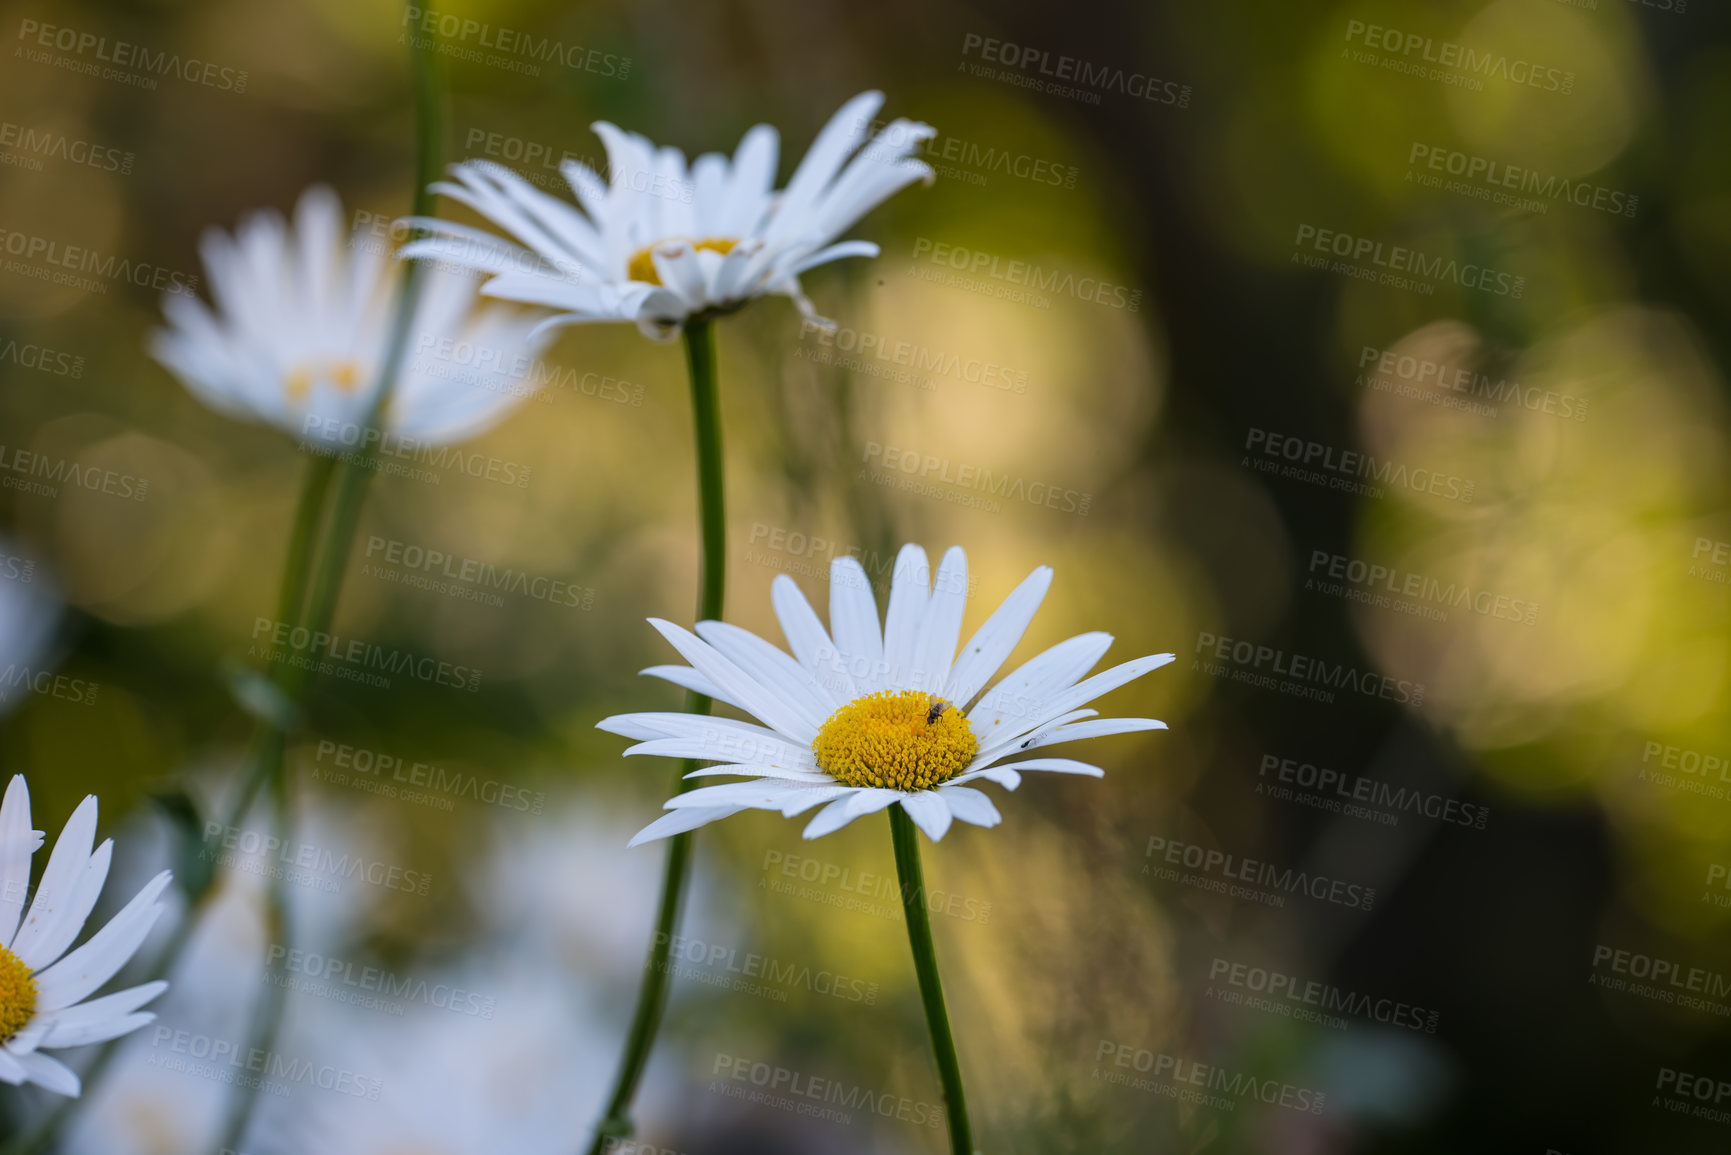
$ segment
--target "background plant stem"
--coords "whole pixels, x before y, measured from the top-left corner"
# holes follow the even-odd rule
[[[290,532],[279,591],[278,620],[298,623],[309,577],[320,514],[336,464],[334,459],[314,456],[308,461]],[[162,947],[143,982],[166,979],[189,942],[213,887],[206,887],[198,893],[189,895],[189,906]],[[65,1098],[34,1126],[13,1136],[0,1150],[0,1155],[31,1155],[42,1147],[83,1100]],[[84,1095],[101,1082],[125,1036],[104,1042],[80,1075]],[[224,826],[235,827],[247,813],[257,784],[250,772],[230,802]],[[246,765],[250,768],[269,760],[264,746],[282,734],[274,728],[264,726],[256,737]]]
[[[912,820],[899,805],[891,805],[888,811],[903,906],[918,982],[943,1092],[953,1155],[974,1155],[971,1133],[959,1063],[947,1015],[926,898],[916,828]]]
[[[689,874],[692,832],[669,837],[655,931],[613,1090],[588,1151],[592,1155],[602,1155],[609,1140],[622,1140],[633,1135],[630,1107],[647,1062],[666,1002],[671,973],[669,962],[673,939],[680,920]],[[695,428],[701,552],[697,620],[719,620],[722,614],[725,585],[726,546],[723,461],[713,323],[706,321],[688,324],[684,332]],[[687,691],[685,714],[707,715],[713,706],[710,697]],[[683,760],[678,767],[673,793],[681,793],[692,785],[685,775],[699,766],[699,760]]]
[[[321,555],[307,595],[304,625],[315,634],[330,630],[381,437],[370,437],[356,454],[345,456],[337,481]],[[430,185],[436,180],[442,156],[444,128],[443,101],[434,33],[411,38],[411,71],[415,97],[416,149],[412,215],[431,216],[435,207]],[[381,430],[406,357],[427,271],[420,261],[403,262],[390,334],[367,421],[369,431]],[[270,784],[274,795],[273,816],[278,837],[286,844],[292,833],[289,793],[283,772],[286,735],[273,724],[248,782],[246,802],[261,785]],[[252,1024],[249,1053],[269,1054],[274,1048],[286,1001],[286,991],[268,983]],[[262,1091],[262,1080],[236,1101],[216,1148],[216,1155],[238,1149],[244,1140]],[[274,877],[266,892],[266,925],[276,929],[275,943],[287,950],[292,942],[285,882]],[[299,706],[311,677],[311,670],[286,664],[276,682],[291,703]]]

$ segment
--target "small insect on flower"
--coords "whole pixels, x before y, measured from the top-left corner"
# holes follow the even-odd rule
[[[1052,570],[1038,567],[957,652],[967,589],[966,560],[960,547],[947,551],[934,584],[923,549],[909,544],[898,558],[882,631],[864,570],[853,557],[832,563],[830,627],[827,631],[790,577],[777,576],[771,597],[793,656],[735,626],[715,621],[698,622],[695,635],[663,620],[650,621],[691,664],[644,671],[743,710],[762,724],[675,713],[626,714],[605,719],[599,728],[642,741],[625,752],[714,761],[689,776],[736,775],[748,780],[690,789],[665,803],[669,813],[644,828],[631,844],[682,833],[746,809],[773,809],[788,817],[822,805],[803,833],[809,839],[837,830],[859,817],[897,804],[935,842],[956,819],[989,828],[1001,820],[992,800],[969,783],[988,780],[1013,791],[1025,770],[1104,776],[1100,768],[1067,758],[1005,759],[1032,748],[1085,738],[1166,728],[1155,718],[1100,718],[1086,703],[1174,660],[1172,654],[1147,655],[1086,677],[1113,641],[1106,633],[1089,633],[1061,642],[985,689],[1026,631],[1051,582]]]

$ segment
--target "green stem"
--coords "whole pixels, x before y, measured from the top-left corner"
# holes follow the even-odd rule
[[[291,526],[278,605],[278,620],[317,631],[328,630],[376,454],[374,437],[360,453],[344,461],[340,475],[336,456],[315,456],[310,462]],[[444,131],[443,100],[434,38],[425,35],[415,42],[411,58],[416,110],[416,156],[413,214],[431,216],[435,202],[429,186],[437,179]],[[290,828],[283,766],[288,737],[280,725],[262,722],[225,817],[227,828],[241,824],[263,786],[270,782],[277,796],[275,824],[285,840]],[[419,262],[404,262],[392,332],[367,422],[372,429],[381,429],[385,410],[401,370],[425,274]],[[0,1155],[33,1155],[49,1140],[109,1069],[122,1039],[106,1042],[82,1074],[84,1097],[64,1100],[34,1127],[0,1146]],[[216,888],[210,886],[195,898],[157,957],[147,982],[168,977],[187,947]],[[254,1039],[268,1049],[280,1024],[282,997],[272,985],[255,1020]],[[272,682],[297,706],[308,682],[305,670],[285,664],[272,673]],[[247,1096],[231,1115],[222,1148],[235,1148],[250,1120],[257,1093]],[[266,921],[280,928],[279,940],[287,936],[287,896],[275,882],[266,892]],[[334,477],[336,490],[316,573],[314,568],[318,523]]]
[[[704,321],[687,326],[685,337],[695,431],[702,546],[698,620],[718,620],[722,612],[725,583],[725,535],[724,474],[713,322]]]
[[[292,524],[288,549],[286,554],[277,615],[278,622],[298,622],[304,604],[319,516],[335,470],[335,459],[315,455],[308,461],[305,479]]]
[[[944,1096],[953,1155],[974,1155],[959,1063],[949,1023],[935,951],[915,825],[900,805],[892,805],[888,810],[903,907],[922,1000]]]
[[[385,415],[402,371],[427,272],[421,261],[405,261],[402,269],[389,337],[366,423],[368,434],[359,453],[345,457],[336,484],[318,566],[310,582],[302,623],[315,634],[329,631],[385,426]],[[435,207],[430,185],[437,177],[443,140],[443,102],[434,38],[429,34],[412,42],[411,67],[416,109],[416,158],[412,212],[418,216],[431,216]],[[292,829],[284,767],[286,737],[279,727],[270,726],[243,793],[244,805],[265,782],[273,786],[276,835],[286,844]],[[271,1053],[281,1025],[287,993],[271,983],[254,1017],[249,1053]],[[257,1108],[261,1081],[235,1103],[216,1149],[218,1155],[240,1147]],[[277,930],[275,942],[287,949],[290,943],[285,882],[274,878],[266,893],[266,922]],[[309,683],[312,671],[295,664],[279,670],[278,685],[291,703],[299,705]]]
[[[255,1007],[245,1053],[250,1056],[262,1055],[267,1068],[286,1002],[287,989],[267,980],[260,1005]],[[263,921],[267,944],[286,948],[289,941],[289,915],[286,872],[271,873],[267,883]],[[218,1155],[236,1151],[250,1123],[259,1091],[259,1083],[231,1107],[223,1136],[216,1149]],[[290,813],[286,775],[281,773],[280,752],[276,762],[278,770],[270,779],[273,789],[272,832],[279,844],[287,845],[294,824]]]
[[[612,1145],[632,1136],[631,1104],[646,1066],[665,1007],[671,975],[670,954],[680,918],[689,876],[692,832],[669,837],[654,935],[612,1094],[588,1150],[590,1155],[600,1155]],[[686,325],[685,340],[695,429],[701,551],[697,620],[719,620],[722,614],[725,584],[725,521],[723,461],[713,322],[703,321]],[[707,715],[713,704],[708,696],[687,692],[685,713]],[[701,764],[698,760],[683,760],[678,767],[673,793],[683,792],[693,785],[685,776]]]
[[[292,522],[280,584],[278,620],[298,624],[309,580],[320,513],[335,470],[335,459],[314,456],[308,462]],[[63,1099],[34,1126],[11,1137],[0,1149],[0,1155],[32,1155],[40,1149],[105,1076],[126,1036],[106,1041],[81,1073],[82,1097]],[[246,765],[248,769],[224,816],[225,829],[238,826],[250,808],[276,745],[279,760],[283,734],[273,727],[261,727]],[[192,903],[161,948],[143,982],[153,982],[168,978],[199,924],[202,912],[217,888],[209,887],[192,897]]]

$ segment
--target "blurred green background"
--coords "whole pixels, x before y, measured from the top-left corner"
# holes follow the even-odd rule
[[[1726,413],[1731,254],[1731,62],[1724,7],[1700,2],[804,4],[765,3],[450,4],[448,157],[496,159],[557,190],[559,157],[600,158],[599,118],[695,153],[728,150],[758,120],[781,129],[783,178],[835,106],[865,87],[936,128],[934,187],[902,193],[856,228],[884,254],[815,271],[805,287],[841,332],[824,341],[775,299],[718,325],[727,455],[730,619],[777,641],[768,588],[785,571],[822,607],[829,559],[853,551],[884,583],[898,543],[966,547],[975,584],[969,630],[1038,563],[1058,576],[1019,656],[1091,628],[1116,634],[1115,658],[1173,649],[1180,662],[1108,699],[1106,713],[1163,717],[1171,732],[1101,740],[1106,780],[1028,780],[993,831],[960,828],[926,855],[928,881],[956,899],[936,929],[982,1152],[1714,1152],[1731,1146],[1731,1114],[1665,1085],[1666,1072],[1731,1080],[1731,724],[1731,510]],[[348,1008],[310,991],[290,994],[291,1048],[379,1076],[383,1100],[356,1104],[304,1087],[264,1112],[247,1151],[570,1151],[598,1109],[646,943],[660,852],[622,847],[660,808],[672,770],[592,728],[611,712],[677,708],[678,692],[635,671],[673,659],[643,618],[690,619],[696,568],[694,480],[683,359],[624,326],[566,329],[548,356],[560,381],[466,449],[531,470],[522,488],[447,471],[374,483],[336,629],[483,672],[473,694],[401,678],[387,690],[321,680],[291,757],[305,836],[431,875],[426,895],[365,886],[296,895],[298,942],[400,975],[459,976],[498,1016]],[[88,791],[143,870],[167,851],[147,795],[171,781],[218,798],[251,733],[222,678],[270,607],[304,457],[288,437],[206,411],[143,351],[160,299],[148,284],[57,285],[0,265],[0,441],[149,480],[148,496],[0,491],[4,532],[68,604],[56,636],[60,670],[101,686],[91,704],[22,693],[0,721],[0,760],[30,780],[38,825],[52,834]],[[408,211],[413,142],[403,12],[388,2],[240,3],[9,4],[0,103],[0,228],[196,275],[198,234],[327,181],[364,228]],[[938,1098],[903,932],[872,881],[893,875],[881,822],[808,844],[779,816],[750,813],[704,831],[676,992],[640,1112],[645,1152],[939,1151],[943,1128],[856,1107],[846,1122],[730,1094],[755,1063],[924,1106]],[[122,1094],[87,1098],[113,1128],[66,1150],[178,1152],[210,1143],[211,1080],[151,1073],[146,1038]],[[164,1024],[200,1023],[286,975],[243,880],[233,880],[234,942],[169,997]],[[1374,903],[1247,899],[1155,875],[1176,842],[1374,889]],[[506,593],[494,605],[401,585],[376,570],[394,541],[574,584],[579,606]],[[142,86],[76,70],[91,52],[26,53],[44,23],[216,63],[218,72]],[[461,794],[392,798],[329,775],[343,746],[534,795],[539,814]],[[1255,647],[1387,676],[1404,690],[1317,696],[1261,685]],[[1422,801],[1367,814],[1310,794],[1283,762],[1337,771],[1335,786]],[[1194,1102],[1156,1055],[1273,1085]],[[1255,968],[1350,996],[1351,1013],[1254,994]],[[88,143],[86,164],[20,143],[26,129]],[[1346,453],[1378,461],[1371,493],[1339,487]],[[1641,957],[1709,977],[1641,989]],[[0,1088],[0,1110],[16,1123],[45,1100]],[[1451,44],[1493,60],[1482,73],[1439,62]],[[471,1111],[416,1147],[410,1123]],[[960,479],[984,470],[1020,483],[996,496]],[[778,978],[730,990],[753,954]]]

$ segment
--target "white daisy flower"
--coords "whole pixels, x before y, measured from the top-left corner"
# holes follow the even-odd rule
[[[331,189],[318,185],[301,194],[292,226],[273,210],[260,211],[243,220],[233,237],[218,229],[207,230],[200,245],[215,310],[191,294],[169,293],[163,300],[169,327],[153,332],[149,352],[204,402],[224,414],[271,424],[307,441],[353,445],[372,409],[401,286],[383,244],[344,231],[341,202]],[[529,393],[527,367],[542,345],[530,333],[542,316],[492,305],[478,310],[473,273],[436,265],[427,271],[402,367],[383,422],[388,433],[422,443],[461,441],[494,424]]]
[[[1039,566],[956,653],[968,587],[965,554],[956,546],[945,554],[933,585],[924,550],[910,543],[898,556],[882,633],[869,582],[857,559],[841,557],[832,564],[829,632],[789,576],[776,577],[772,601],[793,657],[739,627],[716,621],[698,622],[696,635],[663,620],[650,621],[690,664],[644,671],[738,708],[763,724],[676,713],[616,715],[598,724],[604,730],[642,741],[624,752],[720,762],[689,776],[742,775],[748,780],[695,788],[666,802],[669,812],[637,834],[631,845],[687,831],[747,809],[778,810],[788,818],[822,805],[803,832],[807,840],[828,834],[863,816],[898,803],[933,842],[942,838],[954,818],[988,828],[1001,820],[989,797],[969,783],[985,780],[1014,791],[1024,770],[1104,776],[1098,767],[1066,758],[1022,757],[1038,748],[1078,739],[1165,728],[1157,719],[1099,717],[1086,703],[1173,660],[1173,653],[1138,658],[1085,678],[1113,641],[1098,631],[1071,638],[1033,658],[980,694],[1020,640],[1050,585],[1052,569]]]
[[[789,296],[807,318],[823,325],[797,280],[804,271],[843,257],[878,255],[875,243],[836,239],[869,211],[913,181],[932,182],[933,169],[911,156],[936,129],[899,118],[868,142],[868,128],[884,97],[868,91],[843,104],[820,133],[783,190],[774,192],[780,138],[773,127],[759,124],[746,133],[731,160],[711,152],[688,166],[683,154],[601,121],[592,126],[607,148],[610,184],[580,162],[566,159],[561,170],[582,208],[547,194],[499,164],[471,160],[451,167],[456,183],[438,183],[434,189],[472,208],[517,239],[523,248],[477,229],[435,219],[414,218],[409,222],[437,235],[406,245],[402,256],[436,258],[493,274],[483,293],[557,310],[547,325],[632,320],[647,337],[675,337],[687,319],[720,315],[768,293]]]
[[[92,850],[97,821],[97,798],[88,795],[68,820],[54,848],[27,913],[24,908],[32,856],[45,840],[42,832],[31,829],[28,792],[23,775],[15,775],[0,802],[0,1081],[16,1085],[33,1082],[55,1093],[76,1097],[82,1088],[77,1074],[42,1050],[75,1047],[120,1037],[152,1021],[156,1015],[138,1009],[166,989],[166,982],[152,982],[86,1001],[132,958],[164,908],[157,901],[171,878],[169,870],[158,874],[96,934],[68,953],[95,905],[108,874],[112,852],[111,839]]]

